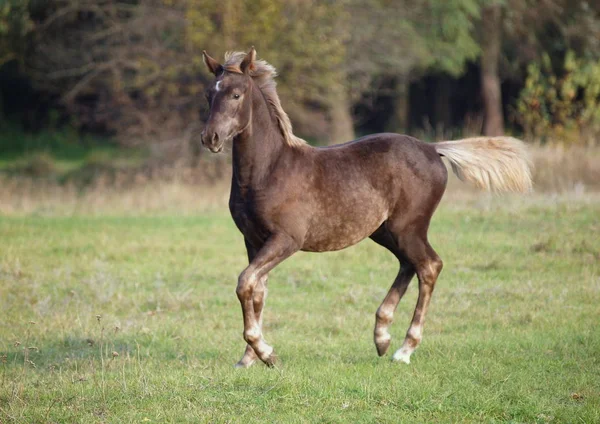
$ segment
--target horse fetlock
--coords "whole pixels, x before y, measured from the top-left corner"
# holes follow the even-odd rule
[[[274,367],[278,364],[279,360],[278,356],[275,353],[274,349],[271,348],[271,351],[268,356],[266,356],[263,360],[262,356],[261,359],[269,368],[273,368]]]
[[[382,325],[376,324],[374,331],[374,336],[375,340],[391,339],[391,335],[389,334],[387,325]]]
[[[253,346],[261,340],[261,332],[260,328],[256,327],[252,328],[244,331],[243,336],[246,342],[252,346]]]
[[[393,318],[393,311],[390,311],[386,308],[384,308],[380,306],[377,311],[376,314],[376,322],[380,323],[389,324],[392,322]]]
[[[394,362],[395,361],[403,362],[409,365],[411,356],[421,342],[421,333],[422,329],[419,327],[414,328],[410,328],[407,334],[403,343],[402,347],[394,353],[393,358]]]
[[[422,328],[420,327],[411,327],[408,331],[406,337],[405,343],[409,344],[411,346],[416,348],[420,343],[422,339]]]
[[[265,342],[261,340],[255,346],[255,350],[258,357],[261,361],[270,366],[274,365],[276,361],[276,357],[275,356],[273,347],[272,347]]]

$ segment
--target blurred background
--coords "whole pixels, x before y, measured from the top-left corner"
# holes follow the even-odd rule
[[[259,56],[279,69],[278,89],[284,109],[289,113],[297,135],[316,145],[335,144],[365,134],[388,131],[406,133],[430,141],[478,135],[514,135],[531,144],[537,191],[586,193],[600,189],[600,1],[562,0],[350,0],[332,1],[294,0],[0,0],[0,193],[3,212],[41,206],[34,199],[64,199],[92,192],[90,203],[115,191],[164,183],[199,186],[215,186],[229,177],[228,155],[210,156],[200,148],[199,135],[207,110],[203,89],[213,80],[202,64],[202,49],[221,61],[224,51],[256,48]],[[133,203],[156,195],[143,191]],[[207,192],[195,192],[189,198],[208,197]]]

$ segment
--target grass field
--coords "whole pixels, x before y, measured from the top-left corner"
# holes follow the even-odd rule
[[[600,423],[600,207],[598,203],[540,202],[506,202],[499,197],[479,206],[462,207],[446,200],[434,218],[429,239],[446,263],[433,297],[422,344],[408,365],[389,362],[389,356],[378,359],[372,340],[374,313],[398,270],[394,257],[370,241],[340,252],[325,254],[297,254],[272,272],[265,316],[265,336],[275,347],[283,363],[276,370],[258,364],[247,370],[232,369],[244,350],[240,309],[235,293],[236,277],[246,264],[243,243],[225,209],[183,216],[173,213],[135,217],[81,214],[74,216],[17,215],[0,217],[0,422],[497,422],[545,422]],[[396,313],[391,352],[401,344],[417,297],[414,281]]]

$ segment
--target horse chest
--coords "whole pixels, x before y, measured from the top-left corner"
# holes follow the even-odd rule
[[[238,193],[232,193],[229,204],[230,212],[236,225],[245,238],[254,245],[262,245],[268,237],[270,233],[260,212],[260,208],[254,199],[244,196]]]

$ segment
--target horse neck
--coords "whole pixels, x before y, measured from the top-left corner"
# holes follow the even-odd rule
[[[233,140],[233,175],[234,183],[241,187],[256,188],[264,184],[272,166],[288,146],[285,144],[283,136],[280,132],[275,117],[271,114],[265,98],[259,88],[253,85],[252,92],[252,116],[250,125]]]

